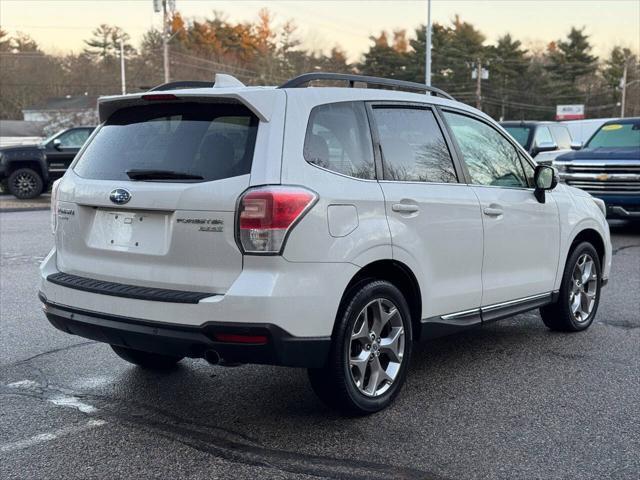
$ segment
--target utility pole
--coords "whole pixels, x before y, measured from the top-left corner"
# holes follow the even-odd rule
[[[478,58],[476,64],[477,71],[476,88],[476,108],[480,110],[482,109],[482,95],[481,88],[482,82],[481,84],[482,76],[482,65],[481,60],[482,59]]]
[[[163,33],[162,37],[163,41],[163,55],[164,77],[164,82],[169,84],[170,78],[169,49],[169,30],[167,10],[168,5],[168,0],[162,0],[163,16]]]
[[[425,83],[427,86],[431,86],[431,59],[432,51],[431,53],[432,35],[431,10],[431,0],[427,0],[427,22],[425,36],[426,40],[425,63]]]
[[[122,94],[125,95],[126,93],[126,87],[125,68],[124,45],[123,39],[121,38],[119,39],[120,51],[120,58],[121,80],[121,86]]]
[[[622,93],[621,100],[621,110],[620,117],[624,119],[625,113],[626,93],[627,87],[628,61],[626,57],[623,72],[623,76],[621,82]]]
[[[153,0],[154,13],[158,13],[162,12],[163,16],[162,19],[162,34],[163,56],[164,83],[169,83],[170,79],[169,45],[170,36],[169,11],[174,11],[175,7],[175,0]]]

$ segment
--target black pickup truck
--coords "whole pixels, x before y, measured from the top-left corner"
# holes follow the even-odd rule
[[[604,201],[607,207],[607,217],[634,220],[640,220],[640,117],[609,121],[603,124],[586,143],[581,150],[561,155],[554,160],[553,165],[558,169],[561,180],[572,186],[585,190]]]
[[[39,196],[42,192],[46,191],[51,183],[62,176],[95,127],[76,127],[59,132],[45,140],[41,144],[0,147],[0,180],[9,192],[20,199],[30,199]]]

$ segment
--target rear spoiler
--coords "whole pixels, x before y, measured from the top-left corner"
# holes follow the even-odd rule
[[[249,88],[245,87],[235,89],[227,88],[216,91],[212,88],[203,88],[183,90],[175,90],[168,92],[157,92],[157,99],[161,93],[177,97],[175,100],[164,100],[167,101],[185,101],[196,100],[209,103],[231,103],[242,104],[248,108],[263,122],[269,122],[278,101],[284,101],[286,95],[283,91],[272,88]],[[123,108],[134,106],[147,105],[153,102],[154,92],[145,92],[127,95],[100,97],[98,101],[98,107],[100,122],[104,122],[115,112]]]

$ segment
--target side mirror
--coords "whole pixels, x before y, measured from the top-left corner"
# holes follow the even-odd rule
[[[545,203],[545,191],[554,189],[558,183],[558,175],[557,170],[553,167],[545,165],[537,165],[535,169],[534,176],[535,189],[534,194],[540,203]]]
[[[53,147],[57,150],[61,150],[62,148],[62,143],[60,139],[54,139],[52,143],[53,143]]]
[[[578,141],[572,141],[570,145],[570,148],[573,150],[579,150],[581,149],[583,145],[582,142]]]
[[[546,142],[536,143],[533,148],[532,151],[532,156],[534,156],[538,154],[538,153],[545,152],[554,151],[558,149],[558,147],[556,143],[552,141],[548,142]]]

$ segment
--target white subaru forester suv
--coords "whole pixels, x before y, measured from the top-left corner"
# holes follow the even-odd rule
[[[185,82],[163,85],[145,93],[103,98],[98,102],[101,123],[52,192],[52,218],[56,244],[41,266],[40,298],[50,323],[64,332],[108,343],[121,358],[146,368],[166,369],[185,357],[204,358],[213,363],[259,363],[307,368],[314,391],[329,405],[351,413],[371,413],[389,405],[404,383],[414,342],[454,333],[538,307],[545,325],[556,331],[579,331],[590,327],[610,270],[612,251],[603,203],[580,190],[558,183],[554,169],[539,165],[491,118],[436,89],[413,83],[352,75],[313,73],[294,78],[280,87],[247,87],[228,75],[218,75],[215,83]],[[303,88],[324,80],[364,88]]]

